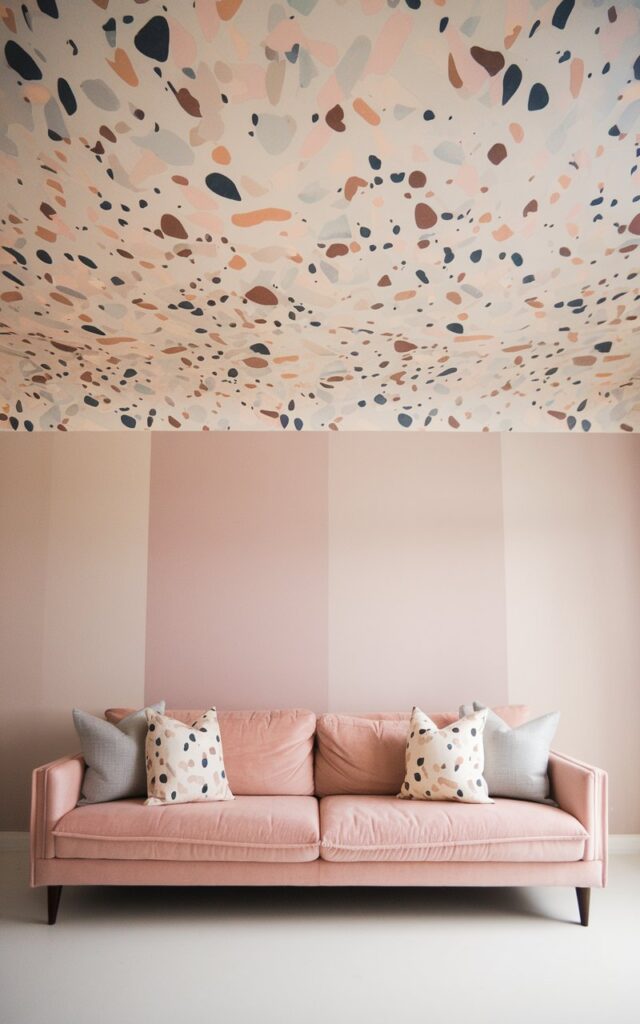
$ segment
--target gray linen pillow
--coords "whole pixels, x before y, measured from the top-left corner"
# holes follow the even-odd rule
[[[73,721],[80,740],[82,753],[86,766],[79,805],[110,801],[124,798],[146,796],[145,744],[147,728],[146,708],[141,709],[127,716],[116,725],[76,708],[73,711]],[[150,706],[156,711],[164,713],[165,701]]]
[[[548,773],[549,749],[559,721],[559,712],[552,712],[513,728],[508,725],[489,709],[483,735],[485,760],[483,773],[491,797],[503,797],[548,803],[550,791]],[[462,705],[459,710],[461,718],[475,710],[482,710],[484,706],[474,701],[473,705]]]

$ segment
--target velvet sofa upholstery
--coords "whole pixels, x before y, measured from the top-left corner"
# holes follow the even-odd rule
[[[607,777],[603,771],[557,753],[550,755],[549,774],[555,805],[497,798],[491,805],[396,800],[407,716],[403,713],[365,716],[320,716],[301,710],[220,713],[219,721],[233,801],[146,807],[142,798],[78,806],[85,762],[75,754],[37,768],[33,774],[31,824],[31,886],[48,886],[50,924],[55,920],[62,885],[518,886],[523,885],[568,885],[577,888],[581,922],[587,924],[589,888],[606,885],[607,851]],[[525,719],[527,709],[498,709],[513,725]],[[188,709],[167,712],[187,722],[199,713]],[[106,717],[115,722],[130,709],[109,709]],[[349,759],[355,758],[359,770],[350,775]],[[451,721],[450,713],[441,713],[440,722]]]

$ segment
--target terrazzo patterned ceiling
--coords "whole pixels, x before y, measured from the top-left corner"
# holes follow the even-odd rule
[[[0,145],[2,180],[0,319],[0,429],[366,429],[628,431],[640,429],[638,286],[640,224],[640,3],[591,0],[263,0],[42,0],[0,5],[3,37]]]

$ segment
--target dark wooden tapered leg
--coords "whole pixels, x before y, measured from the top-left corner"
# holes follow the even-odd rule
[[[63,885],[51,885],[47,887],[48,911],[48,925],[54,925],[56,922],[61,896]]]
[[[576,887],[576,892],[580,917],[580,922],[582,926],[587,927],[589,923],[590,895],[590,888],[580,887]]]

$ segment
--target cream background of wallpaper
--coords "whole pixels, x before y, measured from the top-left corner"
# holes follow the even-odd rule
[[[222,706],[299,704],[339,710],[406,707],[416,698],[433,711],[470,697],[530,703],[539,712],[557,707],[563,712],[556,747],[599,764],[610,772],[612,831],[640,832],[640,772],[637,724],[640,719],[640,493],[640,440],[634,436],[279,434],[57,434],[0,435],[0,542],[1,828],[27,827],[29,779],[32,766],[76,748],[69,710],[75,703],[97,713],[110,704],[140,705],[146,697],[164,696],[173,704],[217,702]]]
[[[4,206],[0,263],[3,340],[0,352],[0,430],[146,429],[191,430],[282,430],[280,416],[311,430],[344,429],[473,431],[639,432],[637,321],[640,169],[637,158],[640,11],[636,0],[299,0],[144,0],[103,0],[40,4],[6,0],[0,22],[0,165]]]

